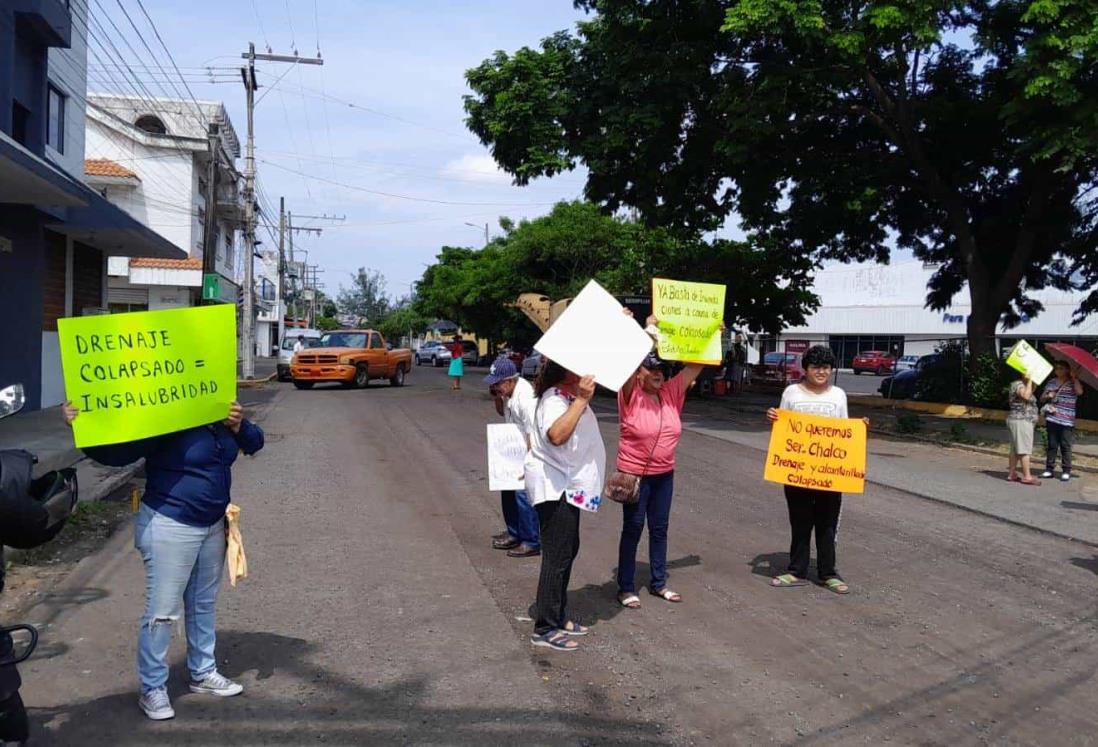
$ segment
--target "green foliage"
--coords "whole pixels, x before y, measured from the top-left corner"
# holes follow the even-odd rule
[[[386,280],[380,272],[360,267],[351,278],[351,288],[341,288],[338,297],[338,306],[345,313],[356,315],[367,325],[376,325],[388,314],[390,301],[386,293]]]
[[[960,443],[972,443],[974,440],[969,433],[965,424],[959,422],[955,422],[950,425],[949,434],[949,440]]]
[[[518,345],[534,341],[533,327],[521,313],[505,307],[524,292],[541,292],[554,300],[574,296],[593,277],[615,294],[650,294],[651,277],[666,276],[699,281],[722,282],[729,285],[726,321],[776,332],[786,325],[803,322],[805,313],[814,307],[817,299],[807,290],[809,269],[791,253],[765,248],[754,242],[715,241],[710,243],[679,237],[666,230],[605,214],[589,202],[558,203],[549,215],[515,224],[501,219],[504,234],[481,250],[445,246],[417,286],[416,308],[424,317],[444,317],[493,340],[507,340]],[[775,276],[785,279],[780,286],[773,282]]]
[[[1010,384],[1017,374],[1004,364],[1002,359],[992,354],[983,354],[978,356],[971,367],[971,374],[969,380],[969,397],[974,404],[990,408],[1004,409],[1008,408],[1008,397]]]
[[[332,316],[318,316],[315,321],[315,325],[316,329],[323,331],[339,329],[341,326],[339,322]]]
[[[924,424],[922,419],[919,415],[909,412],[905,412],[898,416],[896,422],[897,431],[902,434],[912,434],[920,432],[924,429]]]
[[[649,225],[666,227],[679,236],[701,237],[737,215],[758,251],[787,254],[762,263],[771,272],[797,258],[796,272],[808,272],[816,260],[887,261],[893,245],[939,267],[928,288],[928,306],[943,309],[966,287],[973,308],[969,329],[973,361],[989,349],[1000,320],[1012,325],[1042,311],[1029,292],[1047,287],[1091,289],[1098,285],[1098,72],[1098,6],[1091,0],[1023,0],[993,3],[874,0],[855,5],[837,0],[578,0],[592,15],[573,32],[554,33],[537,48],[497,54],[466,74],[474,95],[466,97],[467,123],[519,185],[584,164],[588,171],[586,197],[610,211],[635,206]],[[1079,317],[1098,309],[1098,290],[1079,308]],[[766,281],[782,286],[780,274]]]
[[[375,326],[385,337],[387,341],[395,345],[403,337],[422,333],[432,320],[427,318],[421,314],[410,299],[404,298],[393,305],[385,317]]]

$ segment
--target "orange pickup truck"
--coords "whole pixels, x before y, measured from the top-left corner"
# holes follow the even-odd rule
[[[392,386],[402,386],[406,375],[411,369],[412,352],[407,349],[390,349],[380,332],[372,330],[337,330],[324,333],[315,347],[307,348],[295,354],[291,362],[290,371],[294,385],[299,389],[311,389],[315,383],[337,382],[348,388],[366,388],[372,379],[388,379]]]

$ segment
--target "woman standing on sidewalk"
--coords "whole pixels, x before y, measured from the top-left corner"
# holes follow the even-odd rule
[[[1047,384],[1041,398],[1046,413],[1047,443],[1045,470],[1041,477],[1052,478],[1058,450],[1061,456],[1061,481],[1068,482],[1071,476],[1077,398],[1083,394],[1083,386],[1076,373],[1066,362],[1058,361],[1054,365],[1055,379]]]
[[[464,348],[461,335],[456,335],[450,346],[451,358],[448,373],[452,380],[452,390],[460,390],[461,386],[461,382],[464,372]]]
[[[1034,384],[1026,374],[1011,384],[1009,392],[1009,411],[1006,422],[1010,437],[1010,446],[1008,480],[1021,482],[1026,485],[1039,485],[1040,481],[1032,477],[1031,470],[1031,457],[1034,439],[1034,432],[1038,416],[1038,410]],[[1018,478],[1016,467],[1020,464],[1023,478]]]
[[[241,694],[243,687],[220,674],[216,668],[215,608],[226,556],[225,512],[230,501],[231,469],[240,451],[251,456],[264,447],[264,434],[260,428],[245,418],[241,404],[233,402],[226,420],[129,443],[85,448],[85,455],[102,464],[120,467],[145,458],[146,486],[140,509],[135,519],[135,546],[142,556],[146,577],[146,605],[138,637],[138,670],[142,693],[138,705],[151,720],[166,720],[175,716],[166,688],[169,672],[167,657],[173,629],[183,612],[187,643],[187,660],[191,692],[225,697]],[[65,419],[70,425],[80,413],[69,401],[64,406]]]
[[[526,490],[539,518],[542,558],[537,592],[535,628],[531,643],[558,651],[572,651],[579,647],[573,637],[586,635],[590,630],[567,617],[567,590],[574,560],[578,553],[580,510],[596,512],[601,502],[605,463],[605,450],[596,417],[588,405],[596,390],[593,376],[581,377],[546,358],[535,382],[535,393],[538,398],[531,435],[531,449],[526,458]]]
[[[623,524],[620,538],[617,580],[619,604],[632,610],[641,607],[635,584],[636,553],[647,518],[649,537],[650,593],[669,602],[682,602],[682,596],[667,587],[667,568],[668,530],[674,483],[675,455],[682,431],[681,415],[687,391],[704,368],[699,364],[690,364],[672,378],[669,365],[650,353],[620,391],[618,397],[620,428],[617,468],[620,472],[639,477],[637,502],[623,504]],[[647,321],[650,328],[657,323],[651,316]]]

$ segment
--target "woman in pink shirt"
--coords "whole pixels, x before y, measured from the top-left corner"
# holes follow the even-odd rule
[[[682,602],[682,596],[668,588],[666,567],[669,518],[672,499],[676,449],[682,433],[681,414],[687,391],[702,370],[702,365],[690,364],[674,377],[670,376],[670,366],[651,353],[622,388],[618,395],[620,434],[617,467],[623,473],[640,476],[639,497],[636,503],[623,505],[623,524],[620,541],[617,580],[619,601],[624,607],[635,609],[641,606],[635,587],[636,553],[647,517],[649,535],[650,593],[671,602]]]

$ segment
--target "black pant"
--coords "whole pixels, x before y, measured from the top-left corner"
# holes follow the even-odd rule
[[[1074,428],[1049,421],[1046,423],[1048,443],[1046,453],[1046,471],[1051,472],[1055,465],[1058,450],[1061,455],[1062,472],[1070,474],[1072,467],[1072,450],[1074,438]]]
[[[536,504],[541,536],[541,567],[537,592],[535,634],[542,635],[554,629],[562,629],[568,621],[567,612],[567,589],[574,560],[578,553],[580,545],[579,524],[581,510],[567,502],[562,494],[561,499]]]
[[[788,573],[801,578],[807,577],[813,528],[816,534],[818,576],[822,582],[837,575],[835,547],[841,509],[841,493],[817,490],[786,485],[785,490],[792,533]]]
[[[0,743],[7,742],[25,742],[29,737],[29,727],[27,714],[20,693],[17,690],[0,703]]]

